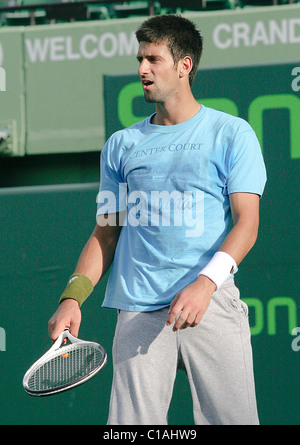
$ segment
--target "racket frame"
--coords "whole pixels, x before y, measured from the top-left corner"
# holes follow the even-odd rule
[[[56,394],[73,388],[84,383],[90,379],[100,371],[105,365],[107,361],[107,354],[103,347],[99,344],[95,342],[82,340],[75,337],[71,335],[68,328],[62,332],[49,350],[44,354],[28,369],[23,378],[23,386],[26,392],[27,393],[32,396],[47,396]],[[37,390],[32,390],[28,385],[28,383],[33,371],[41,365],[57,355],[56,352],[59,350],[65,338],[67,338],[72,344],[93,345],[100,349],[103,354],[103,359],[100,365],[93,369],[85,376],[70,384],[67,383],[55,389]],[[64,348],[62,348],[62,355],[64,352]]]

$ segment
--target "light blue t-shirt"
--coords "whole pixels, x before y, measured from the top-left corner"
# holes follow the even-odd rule
[[[177,125],[165,126],[151,124],[152,116],[126,129],[117,132],[109,138],[101,153],[101,177],[100,189],[97,199],[97,215],[127,210],[114,258],[104,300],[103,306],[131,311],[151,311],[169,305],[178,292],[193,281],[219,248],[228,234],[231,217],[229,201],[229,193],[246,192],[262,195],[266,180],[266,173],[259,143],[254,132],[247,122],[239,118],[203,106],[193,118]]]

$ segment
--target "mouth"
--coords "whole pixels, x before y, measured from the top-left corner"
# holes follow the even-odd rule
[[[143,89],[145,90],[148,90],[153,84],[153,82],[149,80],[143,79],[142,80]]]

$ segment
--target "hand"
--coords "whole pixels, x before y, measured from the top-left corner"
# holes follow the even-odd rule
[[[217,289],[215,283],[205,276],[201,275],[195,281],[186,287],[175,296],[170,306],[169,317],[166,323],[167,326],[171,325],[179,314],[179,316],[173,328],[174,333],[179,329],[183,329],[187,327],[194,327],[198,325],[202,318],[210,303],[212,293]]]
[[[73,299],[67,299],[63,300],[54,314],[51,318],[48,323],[49,335],[53,342],[57,339],[61,332],[63,332],[66,328],[70,328],[70,332],[73,336],[78,337],[79,329],[81,321],[81,311],[79,305],[77,301]]]

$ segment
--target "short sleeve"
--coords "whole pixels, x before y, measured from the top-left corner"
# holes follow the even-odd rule
[[[259,142],[253,130],[249,128],[249,130],[238,133],[233,140],[228,161],[228,172],[225,191],[226,194],[230,194],[238,192],[253,193],[262,196],[266,182],[266,171],[264,162]]]
[[[126,199],[127,189],[120,173],[120,161],[118,154],[117,146],[115,146],[116,142],[113,138],[110,138],[102,149],[100,161],[100,183],[99,192],[97,196],[97,215],[113,213],[119,212],[126,209]]]

